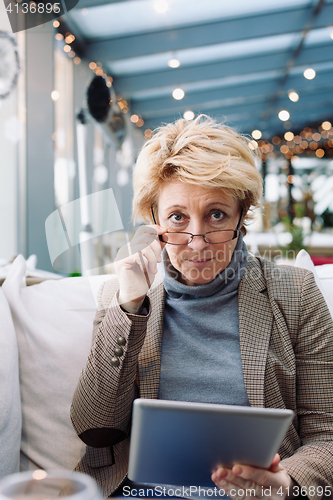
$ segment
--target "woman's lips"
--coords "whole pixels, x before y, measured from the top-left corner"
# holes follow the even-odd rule
[[[196,266],[203,266],[213,260],[210,257],[209,259],[205,259],[199,260],[201,259],[191,260],[190,259],[187,261]]]

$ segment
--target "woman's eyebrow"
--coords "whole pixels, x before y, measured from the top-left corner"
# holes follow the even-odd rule
[[[211,207],[209,206],[219,205],[224,206],[228,208],[230,208],[230,205],[226,203],[224,203],[220,201],[217,200],[212,202],[207,205],[206,204],[206,208]],[[176,209],[174,208],[188,209],[186,208],[188,207],[184,206],[177,204],[176,204],[165,208],[165,210]]]
[[[171,210],[169,209],[179,208],[186,209],[186,207],[181,205],[175,204],[177,205],[172,205],[168,207],[167,206],[165,210]]]

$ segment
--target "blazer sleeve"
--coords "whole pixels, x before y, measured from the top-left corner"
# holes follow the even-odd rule
[[[333,322],[324,298],[317,286],[312,273],[308,272],[304,277],[300,300],[297,340],[294,348],[296,363],[296,382],[297,412],[299,427],[298,432],[301,442],[301,446],[292,457],[283,460],[282,464],[299,485],[303,486],[303,496],[312,499],[333,498]]]
[[[71,409],[71,419],[75,430],[78,435],[88,446],[100,448],[112,446],[126,438],[129,434],[133,399],[138,396],[138,389],[135,381],[138,359],[145,337],[149,315],[131,314],[124,312],[118,303],[117,293],[115,293],[108,308],[98,309],[94,322],[93,342],[86,366],[82,372],[74,394]],[[149,298],[147,296],[144,303],[149,311],[150,305]],[[101,292],[99,298],[104,294]]]

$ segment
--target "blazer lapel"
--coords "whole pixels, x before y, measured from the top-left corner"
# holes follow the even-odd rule
[[[161,350],[162,342],[163,320],[165,297],[165,290],[159,273],[156,277],[152,286],[148,293],[151,303],[151,315],[148,321],[146,336],[142,349],[139,355],[139,375],[140,397],[152,399],[156,399],[158,395],[160,372]]]
[[[239,322],[240,344],[244,381],[248,396],[251,406],[264,407],[264,379],[267,355],[273,320],[273,314],[271,309],[269,300],[265,291],[267,287],[259,261],[250,255],[249,256],[248,264],[240,284],[238,297],[239,303]]]

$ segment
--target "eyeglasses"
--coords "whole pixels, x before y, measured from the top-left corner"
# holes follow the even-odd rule
[[[192,242],[194,237],[197,236],[203,237],[204,241],[208,244],[218,244],[225,243],[237,238],[240,231],[240,227],[243,213],[243,210],[241,210],[240,217],[236,229],[220,230],[210,231],[204,234],[194,234],[186,232],[177,232],[169,231],[159,236],[159,240],[165,243],[173,245],[187,245]],[[157,224],[154,215],[153,211],[153,207],[151,207],[151,211],[153,220],[155,224]]]

